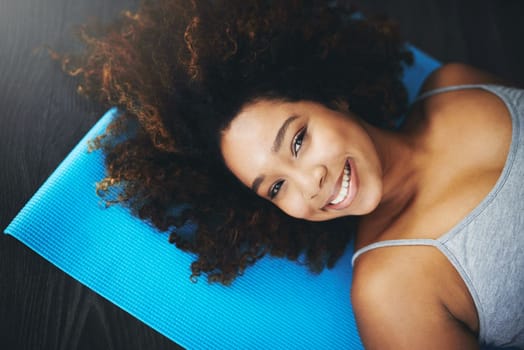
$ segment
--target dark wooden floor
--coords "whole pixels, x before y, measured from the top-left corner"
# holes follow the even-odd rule
[[[108,20],[125,8],[136,6],[137,0],[0,0],[0,228],[4,229],[11,220],[47,177],[97,119],[102,111],[76,95],[74,82],[62,74],[57,66],[39,47],[46,44],[59,49],[71,49],[76,45],[69,34],[72,24],[85,22],[92,15]],[[178,346],[75,281],[10,236],[0,235],[0,349],[178,349]],[[364,0],[356,2],[375,12],[383,12],[398,20],[405,37],[411,42],[440,60],[465,62],[500,75],[524,87],[523,0]]]

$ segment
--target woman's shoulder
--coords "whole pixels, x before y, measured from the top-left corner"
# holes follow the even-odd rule
[[[399,246],[372,250],[361,256],[355,265],[351,295],[352,302],[361,335],[366,346],[372,348],[382,348],[386,343],[390,345],[395,344],[397,348],[402,348],[402,342],[407,335],[420,348],[433,348],[438,344],[441,348],[475,348],[476,340],[474,334],[479,329],[472,302],[468,298],[468,293],[456,279],[460,278],[443,256],[432,246],[417,246],[417,250],[409,246]],[[442,334],[450,335],[444,340]],[[456,347],[457,344],[466,346]]]
[[[421,87],[420,94],[423,94],[433,90],[453,86],[484,84],[507,85],[512,85],[511,83],[495,75],[466,64],[460,63],[447,63],[433,71],[426,79]]]
[[[491,121],[498,124],[501,115],[507,115],[504,103],[494,94],[480,88],[471,88],[483,85],[498,85],[511,86],[512,84],[492,74],[462,63],[448,63],[433,71],[425,80],[420,90],[418,98],[415,102],[408,118],[408,125],[417,125],[420,120],[436,120],[442,124],[453,123],[487,124]],[[465,114],[469,118],[456,118]]]
[[[477,165],[485,164],[491,166],[499,160],[503,163],[511,135],[511,117],[505,102],[493,93],[484,89],[470,87],[480,85],[511,85],[500,78],[467,65],[454,63],[444,65],[429,76],[423,85],[419,102],[412,111],[417,114],[415,120],[423,121],[427,131],[428,139],[441,152],[449,147],[450,155],[460,151],[461,158],[485,160]],[[459,88],[466,85],[470,88]],[[450,91],[447,87],[453,87]],[[470,141],[464,143],[465,139]],[[460,143],[460,149],[457,148]]]

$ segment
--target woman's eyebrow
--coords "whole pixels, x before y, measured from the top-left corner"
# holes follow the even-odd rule
[[[273,141],[272,151],[276,153],[278,152],[282,144],[286,131],[288,127],[294,120],[298,118],[298,116],[294,115],[289,117],[288,117],[281,126],[278,131],[275,138],[274,143]]]

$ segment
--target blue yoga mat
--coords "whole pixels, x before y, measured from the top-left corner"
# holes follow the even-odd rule
[[[185,348],[194,349],[362,349],[350,303],[351,263],[352,246],[348,250],[333,269],[324,271],[319,275],[313,275],[304,267],[286,260],[267,257],[248,270],[229,287],[207,283],[203,277],[196,283],[191,282],[189,266],[194,257],[178,250],[167,241],[167,236],[131,215],[127,210],[119,206],[105,207],[95,192],[95,183],[105,176],[102,151],[87,153],[87,141],[100,134],[117,113],[116,109],[110,109],[84,137],[25,206],[7,228],[5,232],[12,235],[65,272]],[[404,79],[412,102],[424,78],[440,63],[414,48],[415,64],[406,71]]]

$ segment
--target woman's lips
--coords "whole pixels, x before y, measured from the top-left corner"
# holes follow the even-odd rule
[[[329,199],[327,203],[324,208],[329,209],[339,210],[344,209],[350,205],[354,198],[357,190],[358,180],[354,165],[354,162],[350,159],[348,159],[343,169],[342,173],[336,183],[336,186],[333,195]],[[344,183],[347,184],[347,190],[343,189]]]

